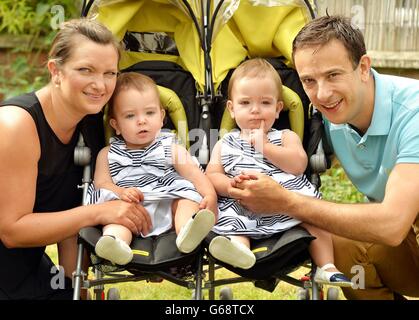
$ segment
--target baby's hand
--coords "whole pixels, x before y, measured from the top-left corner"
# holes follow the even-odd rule
[[[199,207],[200,211],[202,209],[207,209],[213,212],[215,216],[216,221],[217,220],[218,214],[218,210],[217,197],[209,196],[205,196],[200,203]]]
[[[261,119],[260,126],[258,129],[252,129],[250,135],[250,143],[257,151],[262,152],[264,144],[268,142],[267,135],[265,131],[265,121]]]
[[[120,199],[127,202],[132,203],[138,203],[143,201],[144,200],[144,196],[142,192],[137,188],[133,187],[129,188],[125,188],[120,194]]]
[[[232,187],[236,188],[237,186],[237,184],[241,183],[246,180],[250,180],[250,179],[249,175],[248,175],[243,172],[241,173],[233,178],[232,178],[230,182]]]

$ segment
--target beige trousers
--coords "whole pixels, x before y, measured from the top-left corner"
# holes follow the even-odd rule
[[[342,288],[346,299],[380,300],[395,299],[402,295],[414,297],[419,297],[419,244],[416,240],[416,236],[412,228],[407,237],[399,247],[391,247],[377,244],[355,241],[333,235],[334,252],[335,256],[335,264],[337,268],[350,278],[361,275],[354,270],[359,270],[359,266],[362,266],[365,273],[365,289]]]

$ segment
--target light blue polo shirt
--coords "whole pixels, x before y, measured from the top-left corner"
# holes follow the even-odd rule
[[[386,183],[393,167],[399,163],[419,163],[419,81],[411,79],[380,74],[372,70],[375,82],[375,101],[372,122],[366,133],[362,137],[347,124],[332,124],[324,117],[326,135],[333,150],[352,183],[364,194],[373,201],[383,201]]]

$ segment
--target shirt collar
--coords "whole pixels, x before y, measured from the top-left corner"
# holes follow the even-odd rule
[[[381,75],[373,69],[371,69],[372,74],[374,78],[375,86],[374,107],[372,120],[370,125],[365,135],[365,136],[372,135],[387,135],[390,129],[392,117],[392,93],[393,89],[390,82],[385,80],[382,75]]]

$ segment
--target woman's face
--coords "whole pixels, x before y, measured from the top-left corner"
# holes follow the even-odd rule
[[[62,99],[64,104],[71,107],[71,111],[74,111],[81,116],[98,113],[109,100],[115,87],[118,68],[118,53],[115,47],[111,44],[102,45],[94,42],[83,36],[76,36],[72,40],[75,45],[71,52],[69,59],[62,65],[57,68],[56,74],[51,75],[53,84],[58,83]]]

